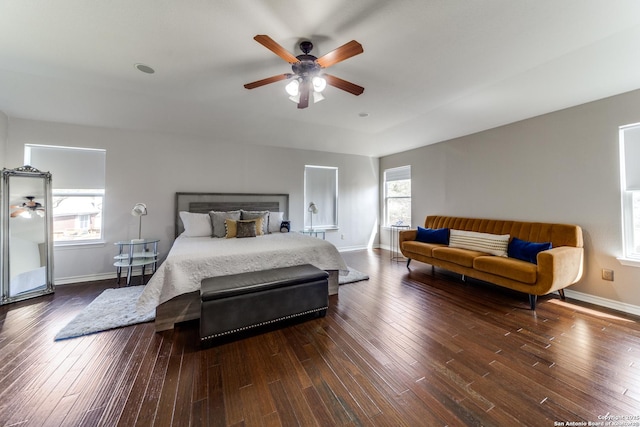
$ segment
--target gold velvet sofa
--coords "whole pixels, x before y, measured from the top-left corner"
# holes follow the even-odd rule
[[[407,269],[412,259],[446,269],[463,275],[463,279],[467,276],[528,294],[531,309],[535,310],[537,296],[557,291],[564,300],[563,288],[575,283],[581,278],[583,269],[583,239],[581,227],[574,225],[440,216],[427,216],[424,228],[433,230],[438,229],[460,230],[497,235],[509,235],[510,242],[515,238],[530,242],[550,242],[553,248],[537,253],[537,264],[509,257],[491,255],[484,252],[456,247],[441,243],[427,243],[416,240],[418,229],[404,230],[399,232],[399,246],[402,253],[407,259]]]

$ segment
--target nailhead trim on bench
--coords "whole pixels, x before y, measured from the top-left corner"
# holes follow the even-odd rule
[[[218,337],[234,333],[243,331],[257,327],[288,319],[328,309],[328,305],[324,307],[321,307],[295,314],[285,316],[274,319],[243,327],[210,335],[203,337],[201,337],[201,341]]]

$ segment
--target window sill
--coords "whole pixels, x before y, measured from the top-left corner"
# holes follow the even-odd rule
[[[94,241],[80,242],[82,241],[74,242],[64,242],[54,243],[54,250],[61,249],[65,250],[66,249],[76,249],[84,247],[88,247],[92,246],[97,247],[103,247],[107,244],[103,239],[98,241]]]
[[[640,267],[640,259],[618,257],[617,259],[622,265],[634,267]]]

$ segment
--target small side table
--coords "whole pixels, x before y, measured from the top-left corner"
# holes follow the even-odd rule
[[[325,240],[326,234],[326,230],[322,229],[306,229],[298,231],[302,234],[304,234],[318,238],[322,238],[322,240]]]
[[[404,256],[401,255],[399,244],[399,231],[405,229],[409,229],[411,226],[404,224],[400,225],[394,224],[390,226],[390,239],[391,261],[396,261],[405,260]]]
[[[145,272],[146,266],[151,266],[152,270],[152,274],[156,271],[158,258],[158,253],[157,246],[160,239],[143,239],[139,240],[119,241],[114,244],[118,246],[118,255],[114,256],[115,261],[114,264],[117,274],[117,283],[120,284],[121,274],[123,268],[127,269],[127,278],[126,285],[129,286],[131,282],[131,275],[134,267],[141,267],[142,271],[142,284],[145,284]]]

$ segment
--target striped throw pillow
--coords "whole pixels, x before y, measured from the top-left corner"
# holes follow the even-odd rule
[[[451,229],[449,247],[468,249],[487,253],[498,256],[507,257],[507,250],[510,236],[509,234],[503,235],[457,230]]]

